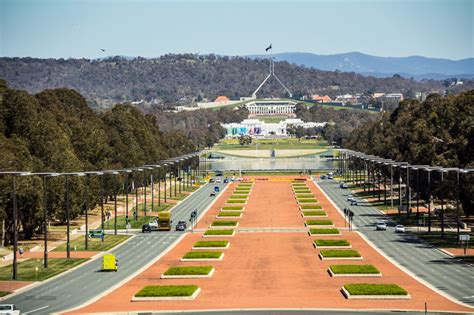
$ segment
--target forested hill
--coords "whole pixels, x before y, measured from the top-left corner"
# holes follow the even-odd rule
[[[172,106],[182,103],[187,104],[206,98],[211,100],[220,95],[225,95],[233,99],[250,95],[268,73],[268,60],[256,60],[240,57],[218,57],[213,55],[201,56],[189,54],[167,55],[154,59],[137,58],[131,59],[116,57],[99,60],[77,59],[66,59],[0,58],[0,77],[8,81],[11,87],[26,90],[32,93],[37,93],[45,89],[64,87],[75,89],[85,97],[90,105],[111,106],[118,102],[135,101],[143,100],[157,105]],[[275,71],[279,77],[292,91],[295,97],[307,94],[327,94],[333,97],[338,94],[349,93],[400,92],[412,98],[415,92],[425,92],[442,91],[447,88],[445,82],[432,80],[419,82],[396,75],[390,78],[377,78],[351,73],[325,71],[310,69],[285,62],[276,62]],[[283,96],[283,91],[277,82],[271,81],[264,88],[260,96]],[[449,88],[448,92],[456,93],[473,85],[473,81],[460,86]]]

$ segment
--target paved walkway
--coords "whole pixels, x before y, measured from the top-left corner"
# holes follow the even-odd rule
[[[362,254],[364,260],[355,264],[373,264],[382,272],[383,278],[331,278],[327,271],[328,266],[334,262],[322,261],[317,257],[318,251],[312,245],[314,237],[308,236],[296,202],[291,192],[290,181],[259,181],[255,183],[242,217],[235,219],[240,222],[239,229],[253,232],[251,233],[238,232],[234,237],[220,238],[230,240],[230,248],[223,250],[225,255],[222,261],[210,262],[180,262],[180,258],[189,251],[195,242],[203,239],[201,232],[190,233],[166,255],[147,269],[121,287],[90,305],[75,311],[75,313],[141,311],[230,309],[269,308],[301,308],[320,309],[324,308],[345,309],[422,310],[426,301],[430,310],[468,311],[469,309],[456,304],[434,292],[397,268],[364,241],[357,232],[343,231],[341,237],[349,240],[354,248]],[[345,299],[340,292],[341,286],[349,282],[382,283],[396,283],[402,285],[411,295],[413,299],[404,301],[386,300],[357,301]],[[197,284],[202,290],[198,297],[193,301],[130,302],[133,295],[145,285],[168,285],[171,284]],[[212,265],[217,270],[211,279],[160,279],[160,275],[170,266],[188,266],[191,265]],[[337,226],[343,228],[345,224],[343,218],[312,182],[307,182],[329,216]],[[199,228],[203,229],[209,226],[237,183],[233,183],[202,219],[199,224]]]

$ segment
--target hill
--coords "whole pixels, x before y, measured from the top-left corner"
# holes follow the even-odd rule
[[[182,104],[188,104],[205,99],[213,100],[220,95],[225,95],[233,99],[249,96],[266,76],[268,69],[268,60],[254,60],[247,57],[220,57],[213,55],[200,56],[191,54],[172,55],[168,54],[155,59],[114,57],[101,60],[73,59],[0,58],[0,78],[7,80],[12,88],[24,89],[31,93],[37,93],[45,89],[64,87],[74,89],[83,95],[91,106],[110,107],[119,102],[143,101],[144,106],[167,107]],[[400,92],[409,97],[414,97],[414,92],[443,92],[449,84],[441,81],[428,80],[421,82],[397,76],[386,78],[378,78],[360,75],[353,72],[325,71],[298,66],[285,61],[275,63],[275,71],[297,98],[307,94],[327,94],[332,97],[346,93]],[[258,97],[285,96],[279,84],[274,80],[265,85]],[[473,81],[453,88],[448,88],[448,93],[456,93],[474,85]]]

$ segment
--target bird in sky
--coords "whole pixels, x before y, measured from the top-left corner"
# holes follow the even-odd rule
[[[103,52],[107,51],[104,49],[103,49],[99,49]]]

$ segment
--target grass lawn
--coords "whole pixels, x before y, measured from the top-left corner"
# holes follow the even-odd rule
[[[250,187],[236,187],[235,191],[236,189],[236,191],[245,192],[249,193],[251,189]]]
[[[241,216],[241,212],[220,212],[222,213],[218,213],[217,217],[239,217]]]
[[[236,226],[238,222],[239,221],[232,221],[229,220],[225,221],[213,221],[211,225],[212,226]]]
[[[45,269],[40,259],[29,259],[18,263],[18,280],[23,281],[41,281],[52,277],[76,266],[88,260],[86,259],[79,259],[53,258],[48,259],[48,268]],[[11,280],[12,266],[8,265],[0,268],[0,280],[5,281]],[[38,268],[38,271],[35,269]]]
[[[11,291],[0,291],[0,297],[3,297],[12,293]]]
[[[438,231],[429,233],[425,232],[417,233],[419,238],[436,247],[443,248],[459,248],[457,241],[457,236],[456,232],[445,232],[445,237],[443,240],[441,237],[441,233]],[[474,242],[470,241],[468,248],[474,248]],[[474,238],[474,233],[470,233],[471,240]],[[466,234],[465,232],[461,234]]]
[[[310,234],[330,234],[340,234],[339,230],[336,228],[316,228],[314,229],[310,229]]]
[[[230,204],[244,204],[246,200],[241,200],[231,199],[233,200],[228,200],[227,203]]]
[[[224,229],[220,230],[206,230],[204,234],[205,235],[231,235],[235,232],[234,231],[233,229]]]
[[[158,207],[157,202],[156,201],[153,208],[153,212],[158,212],[168,210],[174,205],[172,204],[162,204],[159,206]],[[139,203],[138,206],[138,215],[143,215],[144,211],[144,203]],[[152,210],[151,202],[147,202],[146,212],[151,212]],[[135,210],[135,207],[130,208],[132,209],[129,208],[129,217],[132,217]]]
[[[327,225],[331,225],[334,223],[330,220],[307,220],[306,223],[308,225],[322,225],[320,226]]]
[[[163,274],[166,275],[207,275],[211,272],[212,268],[212,266],[188,266],[184,267],[171,267]]]
[[[135,294],[135,297],[181,297],[192,296],[199,286],[193,285],[155,285],[153,286],[146,286],[139,291],[139,292]]]
[[[303,215],[306,216],[322,216],[326,215],[326,212],[324,211],[303,211]]]
[[[106,251],[114,247],[128,239],[131,235],[116,235],[106,234],[104,238],[104,242],[102,242],[100,238],[89,238],[88,243],[88,251]],[[72,250],[75,248],[78,251],[85,251],[84,237],[80,237],[79,238],[72,240],[70,244]],[[66,244],[64,244],[59,246],[52,251],[56,252],[61,251],[66,251]]]
[[[350,244],[347,240],[341,239],[329,239],[327,240],[322,239],[318,240],[315,240],[314,243],[318,246],[349,246]]]
[[[322,206],[318,205],[302,205],[300,206],[302,210],[315,210],[322,209]]]
[[[143,225],[157,218],[156,216],[138,216],[137,220],[134,219],[132,214],[130,212],[129,217],[129,223],[131,224],[131,228],[134,229],[138,229],[142,228]],[[117,228],[120,229],[124,229],[126,228],[125,215],[120,215],[118,216],[117,217]],[[105,228],[108,229],[113,229],[114,227],[114,220],[112,217],[112,219],[106,222],[105,223]]]
[[[220,258],[222,254],[222,252],[217,252],[204,251],[200,252],[190,252],[186,253],[183,257],[185,259],[213,259]]]
[[[329,267],[334,274],[379,274],[380,272],[379,270],[372,265],[332,265]]]
[[[348,249],[333,249],[335,250],[328,249],[324,249],[320,251],[320,252],[323,257],[327,258],[332,257],[330,258],[349,257],[361,257],[361,256],[356,250]]]
[[[194,247],[211,247],[220,248],[225,247],[227,246],[229,242],[227,241],[199,241],[194,244]]]
[[[230,199],[246,199],[249,197],[246,195],[232,195],[231,194]]]
[[[257,144],[257,149],[261,150],[282,149],[327,149],[327,142],[318,140],[300,140],[292,138],[288,139],[257,139],[252,141],[252,144],[243,146],[239,144],[238,139],[226,139],[219,142],[213,149],[218,150],[255,150]]]
[[[345,284],[344,287],[351,295],[408,295],[407,291],[395,284],[367,284],[360,283],[356,284]]]
[[[226,210],[237,210],[235,211],[243,210],[243,206],[225,206],[221,209]]]
[[[312,194],[297,194],[295,195],[297,199],[313,198],[314,198],[314,195]]]
[[[316,203],[318,202],[317,199],[311,198],[307,198],[303,199],[298,199],[298,202],[301,203]]]

